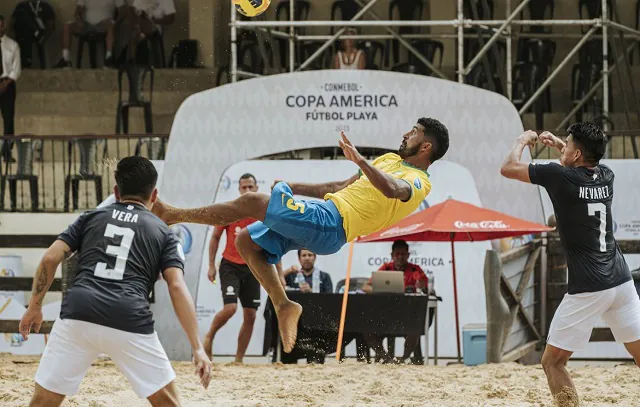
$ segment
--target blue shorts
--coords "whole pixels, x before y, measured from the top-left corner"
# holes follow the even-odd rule
[[[253,241],[264,249],[269,264],[277,264],[283,255],[292,250],[305,249],[319,255],[326,255],[336,253],[346,242],[346,236],[343,226],[343,220],[333,201],[318,201],[296,200],[293,196],[292,191],[286,183],[280,181],[273,189],[264,222],[255,222],[247,227]]]

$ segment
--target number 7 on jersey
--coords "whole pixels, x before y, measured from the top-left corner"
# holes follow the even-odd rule
[[[101,262],[97,263],[94,273],[95,276],[113,280],[122,280],[124,275],[127,260],[135,234],[133,229],[121,227],[108,223],[104,235],[106,237],[113,238],[118,235],[123,237],[119,246],[108,245],[106,249],[106,253],[116,256],[116,260],[114,268],[112,269],[107,268],[108,264]]]
[[[599,213],[600,224],[599,231],[599,236],[600,252],[606,252],[606,224],[607,218],[606,207],[604,203],[587,203],[588,209],[588,216],[596,216],[596,213]]]

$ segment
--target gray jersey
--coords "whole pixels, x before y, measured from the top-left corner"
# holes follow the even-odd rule
[[[128,203],[115,203],[104,207],[84,213],[59,236],[79,256],[73,280],[62,303],[60,317],[85,321],[133,333],[150,334],[154,332],[154,323],[148,297],[160,273],[171,267],[184,269],[184,255],[179,242],[167,225],[140,204]]]
[[[531,164],[528,169],[531,182],[542,186],[546,189],[552,202],[556,217],[558,231],[566,254],[568,270],[568,294],[602,291],[622,284],[631,280],[631,275],[627,264],[613,235],[613,223],[611,210],[613,198],[614,172],[605,165],[599,165],[592,169],[583,167],[573,168],[566,168],[555,163],[547,164]]]

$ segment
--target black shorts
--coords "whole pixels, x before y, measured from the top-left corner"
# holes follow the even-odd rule
[[[260,305],[260,284],[254,276],[247,265],[237,264],[229,261],[223,258],[220,265],[219,271],[219,275],[221,283],[221,290],[224,304],[236,304],[239,298],[243,308],[252,308],[257,309]]]

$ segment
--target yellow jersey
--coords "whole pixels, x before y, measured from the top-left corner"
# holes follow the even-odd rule
[[[335,193],[326,194],[324,199],[333,201],[343,218],[343,225],[348,243],[359,236],[367,235],[392,225],[414,212],[427,196],[431,189],[431,183],[427,172],[404,162],[400,156],[394,153],[389,153],[379,157],[373,161],[372,165],[379,170],[396,178],[404,180],[411,186],[412,192],[408,201],[404,202],[398,199],[391,199],[386,197],[360,172],[360,178],[346,188]]]

